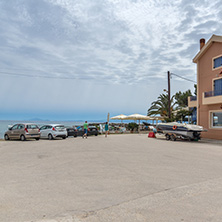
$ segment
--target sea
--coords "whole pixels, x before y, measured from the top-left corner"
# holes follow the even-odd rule
[[[4,138],[4,134],[8,129],[8,127],[18,123],[34,123],[38,125],[40,128],[42,125],[49,124],[61,124],[67,126],[83,125],[84,121],[39,121],[41,120],[37,121],[23,121],[19,120],[21,121],[11,120],[0,120],[0,139],[2,139]]]

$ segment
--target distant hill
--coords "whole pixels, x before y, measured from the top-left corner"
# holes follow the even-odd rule
[[[51,121],[47,119],[35,118],[31,118],[33,119],[28,119],[28,121]]]

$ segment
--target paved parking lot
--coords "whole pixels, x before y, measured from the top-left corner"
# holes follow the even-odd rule
[[[125,221],[129,222],[140,221],[168,221],[172,222],[185,221],[203,222],[207,221],[222,222],[222,146],[218,144],[195,142],[184,142],[178,141],[174,142],[157,139],[147,138],[147,135],[129,134],[131,135],[112,135],[107,138],[103,136],[91,137],[87,139],[77,138],[69,138],[65,140],[56,140],[50,141],[46,140],[21,142],[17,141],[0,141],[0,222],[58,222],[90,222]]]

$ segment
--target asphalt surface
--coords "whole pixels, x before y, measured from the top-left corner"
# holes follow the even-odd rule
[[[69,138],[65,140],[18,141],[0,141],[0,222],[94,222],[125,221],[129,222],[146,221],[167,222],[189,221],[202,222],[209,221],[222,222],[222,145],[203,142],[166,141],[161,139],[147,138],[147,135],[129,134],[131,135],[110,135],[107,139],[103,136],[83,138]]]

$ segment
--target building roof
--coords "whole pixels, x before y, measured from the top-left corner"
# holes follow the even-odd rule
[[[196,63],[197,63],[197,62],[202,56],[209,48],[214,42],[217,42],[222,43],[222,36],[214,35],[212,35],[212,36],[208,41],[202,48],[198,53],[193,59],[193,62]]]

